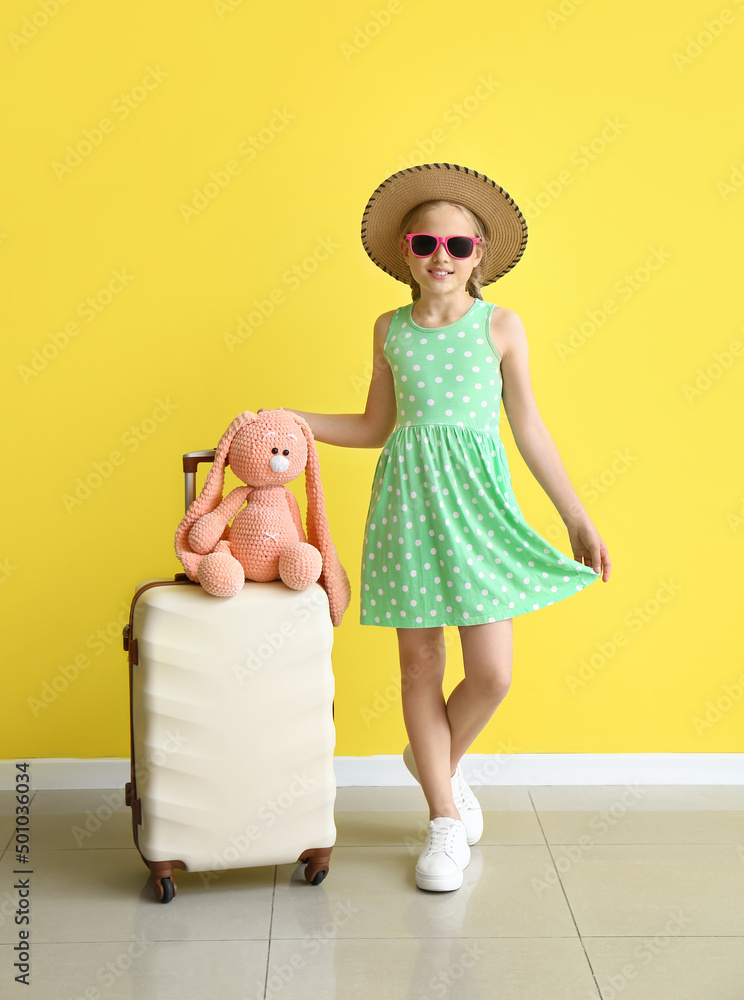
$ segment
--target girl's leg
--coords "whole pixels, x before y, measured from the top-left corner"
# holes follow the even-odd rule
[[[450,727],[442,688],[445,666],[445,647],[442,627],[434,628],[397,629],[401,669],[401,687],[403,715],[421,785],[430,808],[430,819],[445,816],[460,819],[459,812],[455,806],[450,779],[454,769],[450,767],[451,752]]]
[[[451,735],[450,744],[450,773],[454,772],[461,758],[488,722],[507,693],[511,684],[513,640],[512,619],[497,622],[459,627],[463,656],[465,678],[452,692],[447,702],[446,711]]]

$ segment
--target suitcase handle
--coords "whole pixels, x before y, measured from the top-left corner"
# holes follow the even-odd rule
[[[196,497],[196,473],[199,464],[207,462],[212,463],[215,457],[216,449],[190,452],[183,455],[183,468],[185,479],[185,509],[187,510]]]

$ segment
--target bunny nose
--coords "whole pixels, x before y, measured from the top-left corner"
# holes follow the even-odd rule
[[[273,456],[269,461],[270,468],[275,472],[284,473],[288,468],[290,463],[288,459],[283,455],[278,454]]]

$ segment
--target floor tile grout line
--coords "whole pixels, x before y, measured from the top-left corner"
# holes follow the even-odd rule
[[[463,942],[476,940],[492,942],[511,941],[574,941],[577,935],[510,935],[496,936],[473,933],[461,936],[439,936],[433,935],[402,937],[338,937],[334,939],[337,943],[379,942],[392,941],[403,942],[426,941],[450,941]],[[219,944],[240,946],[247,943],[268,944],[268,938],[156,938],[148,939],[148,945],[188,945],[194,943],[212,945]],[[131,944],[131,939],[115,939],[95,940],[91,939],[83,941],[41,941],[37,942],[40,947],[54,946],[67,947],[71,945],[92,946],[124,945]],[[702,934],[700,935],[676,935],[675,939],[691,941],[698,940],[723,940],[744,941],[744,935],[724,935]],[[586,940],[646,940],[642,935],[583,935]],[[307,939],[300,937],[272,938],[276,943],[299,942]],[[13,949],[14,945],[9,942],[0,944],[0,949]]]
[[[276,890],[278,875],[278,867],[274,865],[274,879],[272,888],[271,907],[268,934],[265,978],[264,983],[264,1000],[266,1000],[268,993],[268,984],[271,950],[274,909],[276,896]]]
[[[547,849],[556,872],[557,878],[567,906],[586,960],[588,967],[596,988],[599,1000],[603,1000],[601,990],[581,933],[567,895],[564,885],[549,842],[541,821],[540,816],[532,795],[532,790],[529,788],[527,793],[534,810],[536,821],[544,838],[545,845]]]

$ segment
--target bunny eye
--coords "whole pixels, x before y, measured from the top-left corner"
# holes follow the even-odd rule
[[[285,456],[287,456],[289,455],[289,451],[286,449],[281,453]]]
[[[274,447],[273,449],[272,447],[272,454],[278,454],[278,448]]]

